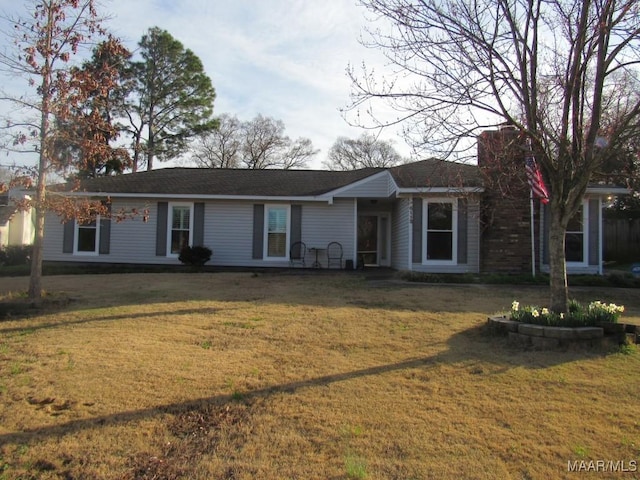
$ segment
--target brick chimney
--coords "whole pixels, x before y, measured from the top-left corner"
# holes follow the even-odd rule
[[[481,204],[480,271],[486,273],[531,273],[531,243],[529,189],[526,179],[524,164],[525,149],[523,140],[515,128],[507,126],[496,130],[482,132],[477,139],[478,166],[484,178],[485,186]],[[534,226],[538,229],[537,213]]]

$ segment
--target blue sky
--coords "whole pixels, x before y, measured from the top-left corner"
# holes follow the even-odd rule
[[[283,121],[290,138],[307,137],[321,150],[310,166],[318,169],[338,135],[355,138],[364,133],[363,129],[349,126],[339,110],[348,104],[351,85],[346,73],[348,64],[359,65],[364,61],[372,66],[381,64],[384,60],[381,53],[363,47],[358,40],[366,24],[366,11],[351,0],[102,0],[100,10],[111,17],[107,24],[110,30],[123,41],[129,49],[134,50],[143,34],[151,27],[157,26],[168,31],[201,59],[217,93],[215,112],[235,114],[242,120],[249,120],[259,113]],[[410,150],[395,132],[383,132],[381,138],[394,141],[394,145],[401,154],[408,156]],[[11,13],[20,4],[12,0],[0,0],[0,10]]]

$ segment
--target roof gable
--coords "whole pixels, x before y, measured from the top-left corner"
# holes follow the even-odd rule
[[[396,188],[395,184],[388,170],[384,169],[375,174],[347,185],[341,188],[331,192],[331,196],[344,198],[353,197],[359,198],[368,197],[389,197],[395,192]]]
[[[481,173],[477,165],[464,164],[436,159],[428,159],[421,161],[405,164],[390,168],[390,171],[399,189],[417,189],[440,188],[460,189],[471,188],[481,188],[483,185]]]

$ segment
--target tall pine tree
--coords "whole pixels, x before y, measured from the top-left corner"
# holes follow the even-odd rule
[[[215,92],[210,79],[205,73],[200,59],[165,30],[153,26],[142,38],[139,44],[142,60],[131,63],[132,75],[135,79],[134,91],[126,106],[129,123],[129,131],[132,136],[133,164],[134,172],[142,161],[142,156],[146,157],[147,170],[152,170],[155,159],[168,160],[177,157],[186,151],[190,139],[196,135],[212,130],[216,127],[216,122],[212,117]]]

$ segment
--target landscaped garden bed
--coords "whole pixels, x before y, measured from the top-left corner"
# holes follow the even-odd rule
[[[507,336],[510,342],[523,347],[540,350],[586,348],[590,349],[609,348],[627,344],[640,344],[640,329],[635,325],[620,323],[610,323],[604,322],[596,326],[566,327],[538,325],[511,320],[506,316],[488,317],[488,325],[491,331],[497,334]]]
[[[513,301],[511,310],[508,314],[488,317],[488,326],[492,332],[507,336],[511,342],[522,347],[540,350],[583,348],[608,348],[640,343],[640,328],[632,324],[617,323],[619,317],[625,307],[596,301],[584,306],[577,302],[570,301],[568,314],[550,312],[547,308],[531,306],[521,307],[518,301]]]

